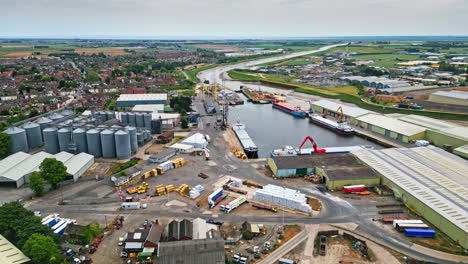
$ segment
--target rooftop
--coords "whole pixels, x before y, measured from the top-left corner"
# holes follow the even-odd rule
[[[197,218],[192,221],[193,223],[193,239],[206,239],[207,237],[207,232],[213,229],[216,230],[218,229],[217,225],[216,225],[205,222],[207,221],[201,218]]]
[[[452,90],[453,91],[439,91],[431,94],[434,95],[449,97],[466,100],[468,100],[468,92]]]
[[[324,170],[329,180],[340,180],[361,179],[372,179],[379,178],[379,177],[375,172],[374,170],[368,167],[361,165],[362,166],[344,167],[338,167],[324,168]]]
[[[360,164],[355,157],[351,154],[315,154],[313,155],[289,156],[276,156],[272,158],[275,164],[278,169],[290,169],[311,168],[327,166],[332,166],[336,164],[341,164],[344,166],[353,166],[351,165],[359,166]]]
[[[396,184],[426,205],[431,208],[464,231],[468,233],[468,218],[466,213],[468,206],[468,168],[468,161],[462,159],[454,155],[434,147],[419,147],[408,149],[403,148],[399,149],[367,150],[359,151],[354,153],[359,159],[366,163],[378,172]]]
[[[144,105],[135,105],[132,110],[132,112],[163,112],[164,110],[164,104],[146,104]]]
[[[25,263],[30,261],[30,259],[26,256],[17,248],[4,237],[0,234],[0,263],[13,263],[18,264]]]
[[[424,132],[426,129],[422,127],[404,122],[397,119],[378,114],[366,114],[366,115],[358,117],[357,120],[377,126],[397,133],[406,136],[412,136]]]
[[[54,156],[50,154],[42,151],[41,151],[29,157],[22,162],[21,161],[21,166],[15,166],[13,167],[9,170],[5,172],[0,175],[11,180],[16,181],[25,175],[26,175],[38,169],[40,165],[45,158],[51,158]]]
[[[5,172],[14,167],[23,161],[31,156],[31,155],[24,152],[17,152],[7,157],[0,161],[0,175],[1,175]]]
[[[187,240],[168,242],[159,243],[157,254],[159,264],[174,263],[225,263],[224,243],[224,239],[202,239],[200,240]],[[194,258],[198,261],[193,261]]]
[[[94,156],[84,152],[73,156],[63,164],[67,167],[67,172],[71,175],[75,175],[79,170],[83,168],[83,166],[91,161],[94,163]]]
[[[320,101],[312,102],[313,105],[321,106],[319,107],[326,108],[335,112],[336,112],[339,107],[341,106],[343,110],[343,114],[347,116],[356,117],[364,115],[370,113],[375,113],[358,107],[355,107],[344,105],[327,100],[318,100]]]
[[[418,115],[402,115],[398,117],[394,116],[398,119],[402,121],[420,126],[435,130],[443,130],[455,127],[457,126],[456,124],[424,116]]]
[[[118,101],[136,101],[155,100],[167,100],[167,94],[165,93],[157,93],[155,94],[121,94],[117,100]]]

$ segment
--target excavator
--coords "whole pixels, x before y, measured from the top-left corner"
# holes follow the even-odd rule
[[[326,153],[326,149],[318,148],[316,143],[314,141],[310,136],[307,136],[303,141],[301,145],[299,146],[298,151],[300,154],[302,146],[306,143],[307,139],[308,140],[312,143],[314,149],[314,153]]]
[[[336,111],[340,113],[339,118],[339,122],[337,123],[344,123],[345,121],[346,120],[342,119],[343,115],[343,110],[341,106],[338,107],[340,108],[336,109],[338,110]]]

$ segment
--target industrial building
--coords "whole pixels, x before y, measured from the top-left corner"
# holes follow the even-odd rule
[[[468,248],[468,182],[466,176],[468,172],[468,161],[435,147],[416,147],[418,148],[404,149],[362,150],[354,153],[360,160],[374,169],[381,177],[381,184],[387,186],[393,191],[396,198],[402,200],[406,205],[414,210],[437,228],[466,249]]]
[[[167,94],[165,93],[158,93],[154,94],[121,94],[117,100],[116,103],[118,108],[119,107],[134,107],[135,105],[154,104],[160,104],[165,105],[167,102]]]
[[[437,103],[450,104],[466,106],[468,107],[468,92],[462,91],[453,90],[449,91],[440,91],[433,93],[429,95],[429,101],[435,102]]]
[[[157,252],[158,264],[177,264],[181,263],[188,264],[225,264],[225,257],[224,240],[219,238],[216,239],[189,240],[159,243]]]
[[[344,186],[355,185],[366,185],[367,187],[371,187],[376,186],[380,184],[380,178],[371,168],[360,165],[354,166],[348,166],[344,167],[342,166],[336,167],[338,166],[316,167],[316,175],[320,177],[329,190],[342,190]]]
[[[181,115],[177,113],[152,113],[152,119],[153,121],[157,120],[161,120],[162,129],[171,129],[175,127],[179,124],[181,117]]]
[[[394,80],[389,79],[385,78],[369,76],[370,77],[356,76],[349,76],[345,77],[341,77],[341,79],[350,82],[360,82],[363,86],[372,87],[379,89],[398,88],[411,86],[410,84],[404,81]]]
[[[455,154],[465,158],[468,159],[468,144],[466,145],[464,145],[454,149],[453,152]]]
[[[166,161],[172,157],[173,156],[177,154],[177,150],[168,148],[166,148],[159,152],[150,156],[149,161],[155,163],[161,163]]]
[[[132,112],[137,112],[154,113],[163,113],[164,111],[164,104],[138,104],[140,105],[135,105],[132,110]]]
[[[184,144],[180,143],[176,143],[168,147],[168,148],[178,151],[176,152],[185,153],[190,153],[194,151],[194,146],[192,145]]]
[[[94,162],[94,156],[86,153],[82,153],[75,155],[65,152],[61,152],[54,155],[42,151],[32,155],[22,152],[15,153],[0,161],[0,185],[14,186],[18,188],[24,184],[29,182],[28,176],[35,171],[39,171],[39,167],[43,160],[47,158],[54,158],[64,163],[67,168],[68,177],[76,181]]]
[[[424,116],[416,115],[401,115],[395,118],[399,119],[398,120],[413,124],[427,129],[425,133],[425,139],[434,145],[441,147],[449,145],[452,149],[468,144],[468,127],[459,125],[452,123]]]
[[[327,100],[319,100],[311,103],[311,109],[319,113],[323,113],[325,109],[329,116],[337,117],[341,114],[337,111],[339,107],[342,107],[343,113],[343,119],[347,120],[351,125],[357,125],[357,121],[356,118],[370,113],[374,113],[374,112],[361,108],[344,105]]]
[[[203,134],[199,133],[196,133],[183,140],[181,143],[186,145],[190,145],[194,147],[195,148],[203,149],[207,147],[208,143]]]
[[[193,237],[193,226],[192,222],[186,219],[185,219],[181,221],[174,220],[168,224],[168,235],[167,240],[169,241],[186,240],[191,240]]]
[[[365,129],[402,142],[407,143],[411,140],[420,140],[425,138],[425,133],[426,129],[422,127],[398,120],[398,119],[378,114],[371,113],[356,118],[358,126]]]
[[[32,260],[26,256],[23,252],[16,247],[3,236],[0,233],[0,263],[5,263],[3,264],[12,263],[19,264],[24,263],[28,263]]]

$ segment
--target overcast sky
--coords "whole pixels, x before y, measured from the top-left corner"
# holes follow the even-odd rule
[[[31,36],[40,37],[65,36],[69,37],[92,36],[145,36],[149,37],[168,36],[184,36],[188,37],[207,36],[221,37],[232,36],[262,37],[325,36],[426,35],[468,35],[468,0],[248,0],[0,0],[1,13],[0,18],[0,37],[24,37]]]

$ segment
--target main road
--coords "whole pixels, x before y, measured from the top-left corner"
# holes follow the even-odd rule
[[[253,85],[245,83],[238,81],[234,81],[227,78],[227,72],[231,70],[272,62],[287,59],[308,55],[324,51],[340,46],[344,46],[349,43],[341,43],[339,44],[331,45],[322,47],[317,49],[297,52],[261,59],[248,61],[235,64],[225,65],[201,71],[197,74],[197,78],[203,82],[207,80],[211,83],[217,83],[234,90],[238,90],[241,85],[264,89],[264,90],[271,89],[271,87],[258,85]]]

